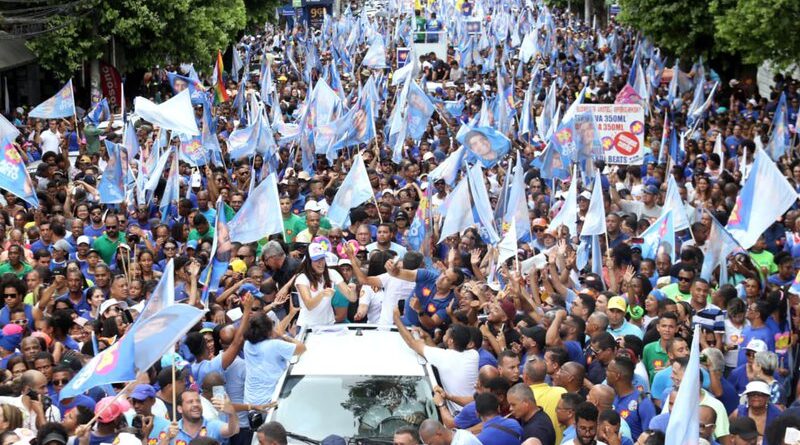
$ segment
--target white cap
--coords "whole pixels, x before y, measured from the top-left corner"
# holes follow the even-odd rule
[[[91,245],[91,243],[89,237],[85,235],[84,235],[77,237],[77,245],[86,244]]]
[[[770,386],[766,382],[760,381],[750,381],[746,386],[745,390],[741,395],[747,395],[753,393],[759,393],[767,395],[771,395]]]
[[[431,152],[427,152],[423,155],[422,159],[425,161],[427,161],[433,158],[435,158],[435,155]]]
[[[325,255],[326,265],[329,267],[335,267],[339,265],[339,259],[337,255],[331,252],[326,252]]]
[[[319,212],[321,211],[321,207],[316,200],[309,200],[305,202],[304,211],[308,211]]]
[[[756,352],[763,352],[768,350],[766,343],[762,340],[758,339],[751,339],[744,349]]]
[[[119,301],[113,298],[111,298],[100,304],[99,310],[99,314],[103,315],[105,311],[114,306],[118,306],[123,310],[128,308],[127,303],[123,301]]]
[[[591,198],[591,193],[588,191],[584,191],[580,193],[579,197],[586,198],[584,199],[590,200]]]

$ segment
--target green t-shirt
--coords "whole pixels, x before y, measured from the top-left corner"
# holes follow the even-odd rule
[[[750,257],[756,264],[759,268],[766,267],[768,271],[768,275],[778,272],[778,268],[774,261],[774,256],[770,251],[765,250],[759,253],[749,252]]]
[[[287,244],[293,242],[296,235],[306,229],[306,224],[304,218],[294,214],[290,214],[288,218],[284,217],[283,221],[284,227],[284,240]]]
[[[99,136],[103,134],[104,132],[93,125],[89,125],[84,128],[84,134],[86,141],[86,145],[87,153],[91,155],[96,154],[100,152],[100,141]]]
[[[188,236],[189,241],[193,240],[197,240],[198,242],[205,241],[213,241],[215,235],[214,228],[209,226],[209,230],[205,234],[201,234],[195,229],[191,230]]]
[[[651,382],[652,382],[656,372],[669,365],[669,358],[667,354],[661,346],[660,341],[655,341],[646,345],[643,350],[642,360],[647,371]]]
[[[120,244],[126,242],[125,234],[119,231],[118,237],[116,241],[112,241],[105,233],[95,240],[92,247],[99,252],[100,256],[107,265],[111,265],[113,261],[117,249]]]
[[[21,264],[23,268],[19,271],[14,270],[9,262],[5,262],[0,265],[0,276],[7,273],[13,273],[16,277],[21,279],[25,274],[33,269],[31,265],[23,262]]]
[[[691,292],[684,293],[680,291],[678,283],[673,283],[668,285],[661,289],[661,290],[666,296],[672,300],[677,302],[682,301],[689,301],[691,298]]]

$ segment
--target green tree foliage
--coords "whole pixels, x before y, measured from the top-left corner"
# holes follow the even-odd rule
[[[265,23],[269,21],[274,21],[275,17],[275,9],[279,7],[284,3],[280,0],[244,0],[245,5],[247,12],[247,25],[249,30],[252,27],[262,30]]]
[[[769,60],[780,67],[785,67],[800,60],[800,35],[797,31],[797,19],[800,15],[800,0],[619,0],[622,8],[619,20],[640,30],[658,46],[683,59],[692,60],[701,55],[711,58],[730,59],[756,64]]]
[[[246,16],[244,0],[85,0],[72,14],[53,18],[49,24],[55,30],[30,41],[28,45],[39,58],[39,64],[63,78],[69,78],[84,62],[100,58],[107,49],[113,35],[117,48],[124,51],[128,69],[148,68],[167,62],[193,62],[200,66],[205,66],[210,64],[218,49],[225,49],[245,26]]]
[[[800,62],[800,34],[798,30],[798,18],[800,18],[800,0],[739,0],[734,2],[721,0],[712,0],[711,11],[714,15],[717,40],[729,51],[741,54],[744,62],[758,64],[768,59],[780,68]]]
[[[644,35],[650,37],[657,46],[683,59],[692,60],[697,56],[704,55],[708,56],[710,51],[714,48],[714,20],[709,8],[709,0],[620,0],[621,10],[618,20],[642,31]]]

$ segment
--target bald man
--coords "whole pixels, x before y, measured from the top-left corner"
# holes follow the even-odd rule
[[[23,373],[20,380],[22,386],[21,391],[22,397],[10,397],[6,396],[0,397],[0,404],[8,404],[19,408],[23,413],[23,427],[30,429],[35,432],[47,422],[61,422],[61,416],[57,407],[53,403],[44,413],[42,401],[47,397],[48,393],[47,387],[48,381],[44,374],[36,370],[30,370]],[[31,396],[35,393],[35,398]]]
[[[585,367],[578,362],[570,361],[561,366],[553,375],[552,380],[554,385],[562,387],[569,393],[575,393],[579,394],[585,398],[588,392],[587,388],[584,385],[585,373]]]
[[[420,424],[419,433],[420,439],[427,445],[482,445],[475,435],[468,431],[460,429],[452,430],[446,427],[438,421],[431,419],[427,419]]]
[[[474,433],[480,432],[480,419],[475,408],[474,400],[466,404],[463,409],[458,415],[454,417],[444,402],[448,399],[448,395],[441,386],[434,389],[434,401],[440,414],[443,424],[449,428],[453,428],[468,429]],[[496,367],[489,365],[485,365],[479,369],[478,379],[475,385],[475,394],[486,392],[488,383],[493,379],[500,376],[500,372]]]
[[[566,389],[559,386],[551,386],[545,383],[546,373],[546,362],[541,359],[535,358],[527,362],[524,368],[523,380],[525,384],[529,386],[535,397],[537,405],[545,412],[550,419],[555,431],[555,443],[560,444],[563,432],[559,425],[556,410],[562,394],[566,393]]]
[[[614,410],[613,404],[616,394],[613,388],[605,384],[597,384],[592,387],[587,395],[587,401],[591,403],[597,407],[599,412],[601,412],[609,409]],[[630,427],[623,418],[621,421],[620,433],[624,437],[630,438],[632,440]]]

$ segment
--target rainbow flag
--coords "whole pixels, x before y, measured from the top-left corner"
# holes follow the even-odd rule
[[[220,104],[227,101],[229,99],[226,91],[224,83],[222,74],[224,69],[221,51],[218,49],[218,54],[214,70],[213,80],[214,102],[216,104]]]

